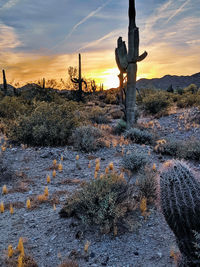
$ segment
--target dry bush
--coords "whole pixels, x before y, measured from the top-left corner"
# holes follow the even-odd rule
[[[135,150],[130,152],[125,155],[124,155],[122,163],[124,168],[129,170],[133,172],[136,171],[137,171],[143,167],[148,163],[148,158],[147,153],[140,150],[135,149]]]
[[[86,152],[88,152],[95,151],[101,147],[105,146],[102,137],[103,139],[103,135],[101,130],[95,127],[89,125],[87,126],[83,126],[76,128],[72,134],[71,139],[71,141],[74,147],[79,150]]]
[[[89,110],[90,113],[89,118],[90,119],[92,123],[103,124],[108,124],[110,121],[109,117],[108,119],[107,110],[105,109],[103,109],[99,107],[95,107]]]
[[[185,140],[187,141],[172,139],[168,140],[167,139],[165,143],[157,145],[154,149],[155,152],[172,156],[178,158],[194,160],[199,160],[200,156],[200,143],[199,139],[191,138],[189,139]]]
[[[145,168],[140,171],[138,177],[138,183],[139,191],[141,199],[145,197],[148,201],[148,202],[152,202],[156,199],[157,195],[157,171],[152,170],[152,169],[150,166],[146,165]]]
[[[59,265],[57,266],[60,267],[78,267],[79,266],[78,263],[77,263],[74,261],[68,259],[66,260],[62,263]]]
[[[18,264],[18,254],[20,253],[16,253],[10,258],[6,258],[5,262],[7,267],[16,267],[20,266]],[[38,265],[33,258],[33,257],[26,255],[23,258],[22,263],[23,261],[23,267],[38,267]]]
[[[142,144],[152,144],[153,140],[153,136],[149,131],[145,130],[141,130],[137,128],[131,128],[125,132],[124,135],[125,138],[128,138],[135,143]]]
[[[137,200],[134,194],[134,188],[126,183],[125,179],[114,172],[110,172],[110,173],[103,175],[103,177],[93,180],[83,185],[82,189],[76,192],[69,198],[67,200],[64,206],[60,212],[61,217],[70,217],[74,216],[79,219],[85,224],[92,225],[98,225],[102,233],[109,233],[117,224],[120,220],[127,215],[127,213],[135,208],[137,204]]]

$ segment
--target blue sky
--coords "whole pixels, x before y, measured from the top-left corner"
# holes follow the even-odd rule
[[[53,78],[67,77],[67,67],[77,65],[77,53],[82,52],[83,68],[86,76],[95,78],[109,86],[117,83],[117,70],[115,62],[114,51],[117,39],[120,35],[127,42],[128,18],[127,14],[128,8],[128,0],[13,0],[0,0],[0,67],[6,69],[10,80],[25,81],[37,79],[42,77]],[[148,58],[139,65],[138,77],[160,77],[167,74],[189,75],[200,71],[200,15],[199,0],[136,0],[137,16],[137,24],[140,29],[140,51],[147,50],[149,54]]]

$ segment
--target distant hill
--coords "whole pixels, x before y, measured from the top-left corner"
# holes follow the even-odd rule
[[[141,89],[144,88],[149,88],[162,89],[167,90],[171,84],[173,88],[176,89],[177,87],[184,88],[190,85],[191,84],[196,84],[199,88],[200,86],[200,72],[189,76],[181,76],[171,75],[167,75],[161,78],[148,79],[144,79],[144,78],[137,81],[137,88]]]

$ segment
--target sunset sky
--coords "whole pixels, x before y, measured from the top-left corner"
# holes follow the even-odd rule
[[[60,79],[61,78],[67,79],[67,70],[69,66],[78,66],[78,53],[82,53],[83,73],[87,78],[94,78],[105,84],[105,88],[118,87],[118,70],[116,65],[114,52],[118,37],[122,36],[127,42],[128,20],[128,0],[4,0],[0,0],[0,67],[6,69],[8,81],[22,82],[35,80],[43,77]],[[200,15],[199,0],[136,0],[137,16],[137,25],[140,29],[140,52],[147,51],[149,55],[143,62],[139,63],[138,78],[147,78],[160,77],[167,74],[190,75],[200,71]]]

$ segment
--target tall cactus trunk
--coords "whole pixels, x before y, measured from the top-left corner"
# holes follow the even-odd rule
[[[126,104],[126,112],[127,128],[129,128],[134,124],[135,120],[135,113],[136,93],[136,88],[137,66],[137,61],[139,54],[139,31],[137,27],[136,26],[135,20],[136,16],[135,4],[135,0],[129,0],[129,21],[128,42],[128,57],[127,78],[127,83]]]
[[[137,62],[141,61],[146,58],[147,54],[146,50],[142,55],[139,56],[139,30],[136,26],[135,17],[136,19],[135,0],[129,0],[129,18],[128,41],[128,54],[125,42],[123,42],[121,37],[118,38],[118,45],[115,51],[116,59],[117,64],[120,71],[120,74],[127,73],[127,87],[125,99],[125,115],[127,124],[127,128],[130,128],[135,123],[136,99],[136,89],[137,67]]]
[[[81,54],[79,54],[79,85],[78,96],[78,100],[81,101],[82,99],[82,79],[81,64]]]
[[[71,76],[71,81],[76,84],[78,84],[79,88],[77,93],[78,93],[77,97],[78,99],[76,100],[81,101],[83,100],[82,95],[83,90],[82,89],[82,83],[86,84],[85,85],[86,90],[87,88],[87,83],[82,77],[81,62],[81,54],[79,54],[79,77],[77,78],[72,78]]]
[[[2,70],[3,76],[3,90],[5,95],[7,95],[7,84],[6,77],[5,70]]]
[[[45,89],[45,78],[43,78],[43,81],[42,88]]]

